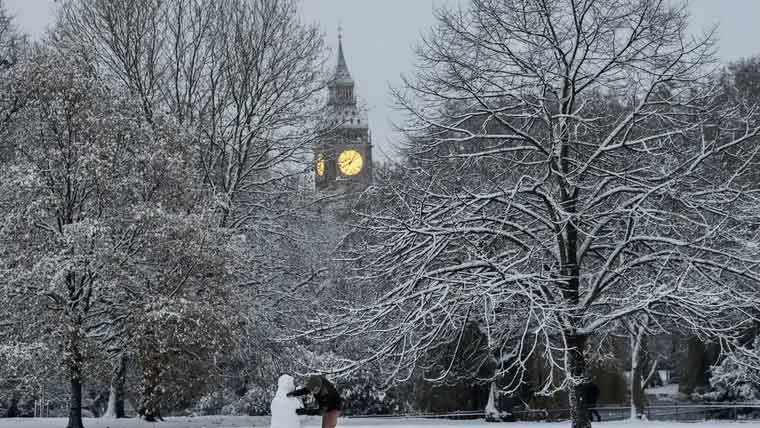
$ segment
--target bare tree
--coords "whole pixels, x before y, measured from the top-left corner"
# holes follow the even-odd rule
[[[0,138],[6,129],[12,117],[21,107],[28,91],[23,80],[19,76],[23,74],[21,70],[20,59],[26,50],[26,38],[16,28],[11,17],[5,7],[4,1],[0,1],[0,129]],[[1,160],[10,142],[0,139],[0,158]]]
[[[87,67],[53,49],[41,49],[29,63],[30,102],[19,113],[12,126],[12,135],[15,140],[15,162],[3,168],[4,203],[2,208],[9,222],[3,230],[5,238],[15,243],[4,249],[2,260],[11,275],[5,292],[12,297],[16,310],[29,316],[40,315],[36,324],[61,351],[60,363],[65,370],[71,393],[68,427],[81,427],[82,386],[87,376],[85,366],[90,355],[91,339],[88,334],[95,328],[108,288],[107,273],[112,257],[128,244],[128,234],[120,237],[119,230],[111,221],[113,203],[125,183],[115,160],[124,152],[114,147],[129,140],[116,103],[110,103],[105,89]]]
[[[119,392],[119,366],[126,357],[165,356],[165,347],[139,346],[151,342],[141,335],[150,324],[152,331],[173,339],[170,345],[177,366],[190,359],[200,365],[213,363],[226,337],[217,331],[206,335],[201,328],[194,331],[194,339],[207,342],[206,348],[154,325],[162,313],[153,306],[156,300],[173,298],[181,308],[165,325],[186,326],[190,319],[205,319],[210,327],[228,321],[219,302],[224,290],[224,276],[219,257],[225,254],[219,243],[229,244],[226,234],[216,232],[209,204],[187,202],[193,200],[192,150],[182,140],[175,121],[165,115],[155,115],[149,123],[145,118],[142,99],[124,89],[110,87],[86,52],[60,41],[51,41],[47,47],[38,49],[26,65],[30,72],[25,81],[32,90],[28,100],[9,126],[14,142],[14,163],[3,163],[0,208],[7,221],[0,231],[9,243],[0,253],[3,269],[10,275],[4,292],[21,319],[34,320],[35,339],[63,350],[61,359],[71,391],[69,427],[81,427],[82,386],[94,377],[87,367],[95,355],[110,355],[116,362],[113,391]],[[193,376],[195,385],[188,393],[198,393],[208,378],[202,371]],[[203,306],[205,310],[193,312],[186,308]],[[223,329],[232,336],[233,328]],[[218,318],[204,316],[213,312]]]
[[[316,135],[320,96],[325,80],[321,74],[324,45],[317,28],[301,24],[297,16],[297,2],[290,0],[211,1],[207,0],[138,1],[126,3],[119,1],[70,0],[64,4],[59,37],[92,47],[100,68],[141,98],[148,120],[158,111],[169,112],[189,130],[188,136],[196,150],[198,172],[205,187],[217,203],[220,225],[239,229],[256,222],[267,203],[261,201],[260,193],[271,190],[274,185],[304,170],[303,155],[309,151]]]
[[[26,39],[24,35],[20,33],[14,24],[12,18],[6,9],[4,1],[0,1],[0,70],[7,70],[18,62],[21,54],[23,50]]]
[[[519,387],[531,358],[541,357],[549,367],[542,392],[569,391],[573,427],[590,427],[585,401],[588,338],[611,329],[616,321],[644,315],[667,320],[701,335],[715,335],[731,341],[737,326],[749,322],[749,309],[757,304],[751,291],[759,281],[758,260],[745,251],[757,236],[757,184],[745,180],[760,148],[757,110],[717,103],[720,91],[711,74],[711,37],[695,39],[688,35],[686,5],[656,0],[472,0],[467,10],[445,9],[438,12],[438,25],[418,50],[418,73],[397,92],[399,105],[410,114],[408,131],[414,143],[406,152],[415,160],[403,182],[393,183],[367,213],[360,275],[367,280],[387,279],[389,285],[377,299],[358,308],[348,304],[329,327],[315,326],[313,334],[361,338],[371,333],[383,339],[360,362],[391,358],[394,376],[405,376],[423,354],[459,341],[469,323],[476,322],[489,332],[499,366],[493,376],[509,377],[507,392]],[[482,166],[493,173],[480,174]]]
[[[180,193],[187,194],[183,208],[194,213],[212,206],[212,222],[204,225],[218,230],[212,235],[228,237],[234,252],[226,252],[224,285],[234,286],[235,292],[227,311],[241,315],[250,337],[240,337],[238,360],[253,353],[257,358],[269,355],[271,341],[266,340],[274,317],[256,308],[283,301],[281,292],[314,277],[316,268],[296,257],[309,244],[299,222],[309,215],[313,201],[302,197],[301,175],[312,167],[306,160],[317,132],[322,88],[323,40],[316,27],[301,23],[297,15],[297,1],[279,0],[214,1],[206,0],[133,1],[68,0],[64,3],[54,37],[70,46],[80,46],[92,59],[99,76],[140,100],[144,118],[155,130],[170,121],[180,130],[179,137],[192,155],[192,179]],[[114,348],[114,373],[119,374],[121,349],[135,345],[111,335],[108,344]],[[157,417],[161,401],[155,396],[149,404],[151,418]],[[142,389],[155,391],[157,375]],[[117,331],[128,337],[130,327],[123,325]],[[156,203],[160,198],[145,195],[145,203]],[[148,183],[161,182],[160,177],[146,177]],[[155,266],[157,273],[163,272],[163,266]],[[114,376],[115,387],[122,376]],[[244,362],[253,367],[255,359]]]

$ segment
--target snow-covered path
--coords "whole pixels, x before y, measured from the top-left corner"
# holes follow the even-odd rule
[[[269,428],[268,418],[260,417],[243,417],[209,416],[210,417],[180,418],[170,418],[160,423],[150,423],[135,419],[108,420],[100,419],[85,419],[85,428],[254,428]],[[566,422],[522,422],[497,424],[480,421],[458,421],[422,419],[382,418],[380,419],[341,419],[338,427],[405,428],[423,428],[436,427],[459,428],[567,428],[570,424]],[[610,428],[693,428],[732,427],[739,428],[760,427],[760,421],[735,422],[731,421],[709,421],[694,423],[662,422],[638,422],[620,421],[612,422],[595,423],[593,427]],[[66,420],[62,418],[18,418],[16,419],[0,419],[0,428],[65,428]],[[308,420],[304,428],[320,427],[319,421],[315,418]]]

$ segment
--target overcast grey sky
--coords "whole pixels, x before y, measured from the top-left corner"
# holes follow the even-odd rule
[[[457,0],[301,0],[301,14],[307,22],[314,22],[322,27],[329,43],[334,48],[337,43],[337,28],[340,21],[344,30],[344,49],[349,68],[357,83],[357,93],[370,109],[370,124],[376,146],[375,158],[381,160],[383,151],[388,151],[398,137],[392,132],[391,122],[401,120],[391,109],[388,94],[388,85],[398,85],[400,73],[409,73],[413,67],[412,47],[420,37],[433,23],[432,7],[453,3]],[[743,57],[760,54],[760,26],[757,21],[760,16],[760,0],[690,0],[693,28],[698,31],[719,23],[719,38],[718,51],[722,60],[728,61]],[[7,7],[16,18],[21,29],[35,37],[42,34],[54,15],[54,0],[5,0]]]

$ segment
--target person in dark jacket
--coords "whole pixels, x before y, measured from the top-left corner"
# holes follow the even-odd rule
[[[589,382],[584,385],[584,399],[590,421],[594,422],[594,416],[596,414],[597,420],[601,422],[601,416],[595,408],[597,404],[600,394],[600,390],[598,386],[593,382]]]
[[[322,428],[335,428],[342,409],[342,399],[334,386],[326,377],[319,375],[314,375],[307,378],[304,388],[298,389],[287,394],[287,396],[296,397],[312,394],[318,406],[318,409],[299,409],[298,414],[317,415],[322,415]]]

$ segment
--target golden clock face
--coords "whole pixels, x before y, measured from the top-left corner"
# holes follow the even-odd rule
[[[326,171],[326,162],[323,155],[319,155],[316,164],[316,172],[318,176],[322,177],[325,175]]]
[[[347,150],[340,153],[338,160],[338,167],[342,174],[349,176],[353,176],[359,174],[363,167],[363,157],[357,150]]]

